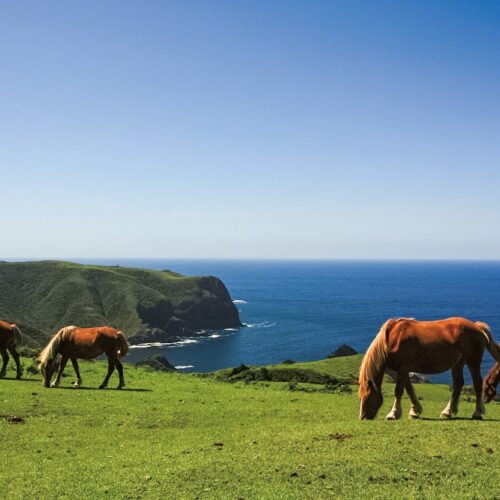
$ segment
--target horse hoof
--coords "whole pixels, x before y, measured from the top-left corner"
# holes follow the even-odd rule
[[[101,390],[106,389],[106,386],[104,385],[100,385],[99,388]]]
[[[120,390],[126,386],[123,385],[119,385],[118,387],[117,385],[117,390]]]
[[[472,418],[474,420],[483,420],[483,416],[481,415],[473,415]]]
[[[451,419],[452,415],[448,413],[441,413],[440,416],[441,419]]]
[[[409,417],[411,419],[419,419],[420,417],[420,415],[418,414],[411,414],[410,412]]]

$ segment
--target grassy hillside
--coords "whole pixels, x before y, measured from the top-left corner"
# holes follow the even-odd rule
[[[241,367],[225,369],[203,375],[209,377],[213,377],[218,380],[231,382],[242,381],[262,381],[289,382],[321,384],[351,383],[356,380],[363,355],[350,356],[327,359],[313,362],[259,366]]]
[[[81,265],[67,262],[47,261],[43,262],[10,263],[0,262],[0,282],[3,290],[0,296],[0,318],[19,324],[26,335],[29,343],[40,344],[62,326],[73,324],[87,326],[110,324],[120,328],[130,336],[140,333],[155,331],[157,335],[181,335],[186,332],[202,328],[236,327],[240,325],[238,314],[223,283],[215,277],[186,277],[170,271],[158,271],[110,266]]]
[[[382,419],[391,407],[393,385],[384,384],[386,400],[376,421],[358,421],[358,395],[290,390],[289,383],[266,382],[229,384],[190,375],[157,373],[126,365],[125,372],[128,390],[95,390],[105,374],[105,363],[81,363],[84,388],[77,391],[69,387],[70,378],[64,378],[62,389],[43,389],[39,375],[35,375],[28,381],[0,380],[0,434],[2,438],[2,466],[0,470],[0,490],[3,498],[205,498],[209,499],[304,498],[458,498],[465,499],[498,498],[500,490],[500,469],[498,465],[500,421],[500,403],[488,405],[487,420],[481,422],[468,420],[473,411],[473,403],[465,398],[461,405],[460,419],[441,421],[437,418],[451,395],[446,385],[422,385],[417,388],[424,407],[424,420],[389,422]],[[332,360],[331,373],[343,371],[343,359]]]

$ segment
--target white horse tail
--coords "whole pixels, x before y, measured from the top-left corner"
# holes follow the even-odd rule
[[[22,336],[21,332],[19,328],[16,324],[12,324],[11,326],[14,337],[14,342],[16,347],[21,345],[22,341]]]
[[[48,345],[43,349],[38,358],[38,366],[41,371],[46,366],[48,362],[52,361],[58,354],[59,348],[62,338],[78,328],[75,326],[68,326],[59,330],[51,339]]]
[[[500,348],[496,343],[492,336],[490,327],[486,323],[478,321],[474,323],[481,331],[487,340],[486,347],[496,362],[500,363]]]

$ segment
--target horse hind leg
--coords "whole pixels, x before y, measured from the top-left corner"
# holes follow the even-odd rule
[[[416,419],[420,417],[423,412],[423,408],[419,401],[414,389],[413,385],[408,377],[407,383],[406,381],[405,388],[407,393],[411,401],[411,405],[409,413],[409,418]]]
[[[394,404],[386,419],[391,420],[397,420],[401,418],[402,414],[402,410],[401,401],[408,376],[408,373],[398,373],[397,378],[395,389],[395,399]]]
[[[6,374],[9,358],[8,354],[6,350],[2,349],[0,352],[0,353],[2,357],[3,363],[2,367],[0,371],[0,378],[4,378]]]
[[[464,384],[464,380],[463,373],[464,362],[460,360],[452,369],[453,390],[451,398],[448,404],[445,408],[441,413],[441,418],[449,419],[450,418],[458,413],[458,406],[462,389]]]
[[[118,357],[115,361],[115,365],[117,370],[119,374],[119,384],[117,388],[120,389],[122,389],[125,385],[124,377],[123,372],[123,364],[119,361]]]
[[[21,379],[22,373],[22,369],[20,361],[20,358],[15,346],[12,346],[8,348],[9,351],[13,357],[16,364],[16,377],[17,379]]]
[[[122,389],[125,385],[124,377],[123,372],[123,366],[118,357],[116,353],[112,353],[114,354],[109,355],[108,354],[109,358],[116,368],[118,372],[119,376],[119,384],[116,389]]]
[[[108,357],[108,371],[102,383],[99,387],[99,389],[105,389],[107,386],[110,378],[115,368],[115,365],[113,361]]]

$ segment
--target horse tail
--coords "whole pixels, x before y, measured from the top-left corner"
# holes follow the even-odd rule
[[[490,327],[486,323],[478,321],[474,323],[480,330],[483,334],[487,340],[486,347],[490,353],[497,363],[500,363],[500,348],[496,343],[492,336]]]
[[[48,362],[54,359],[57,355],[62,338],[78,328],[75,326],[66,326],[68,327],[61,328],[51,339],[47,346],[43,349],[38,358],[38,367],[41,371],[46,366]]]
[[[360,398],[365,397],[368,392],[369,382],[376,384],[376,380],[379,380],[385,368],[388,353],[387,348],[387,335],[397,319],[388,319],[382,326],[366,352],[366,353],[361,364],[359,376],[359,394]]]
[[[12,324],[11,326],[14,337],[14,344],[16,347],[21,345],[22,343],[22,336],[21,332],[19,328],[16,324]]]
[[[119,345],[117,353],[119,357],[123,357],[127,354],[129,349],[129,345],[126,336],[121,331],[117,331]]]

